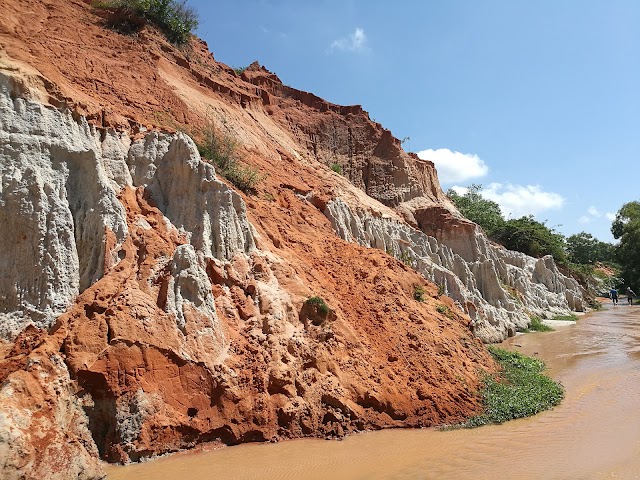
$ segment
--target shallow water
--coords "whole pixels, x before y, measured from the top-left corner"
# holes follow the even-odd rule
[[[222,477],[226,480],[241,479],[559,479],[640,478],[640,306],[621,305],[584,316],[575,325],[559,327],[555,332],[520,335],[504,342],[504,346],[546,360],[549,374],[566,387],[566,397],[560,406],[531,418],[469,430],[439,431],[431,429],[417,430],[391,430],[353,435],[342,441],[301,440],[270,444],[250,444],[206,452],[177,454],[145,463],[121,467],[108,466],[108,480],[190,480]]]

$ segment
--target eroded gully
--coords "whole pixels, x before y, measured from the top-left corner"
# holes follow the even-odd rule
[[[575,325],[558,327],[555,332],[520,335],[503,342],[504,347],[546,360],[549,375],[564,384],[567,396],[560,406],[531,418],[470,430],[437,431],[433,429],[415,430],[391,430],[353,435],[342,441],[301,440],[270,444],[251,444],[205,452],[176,454],[145,463],[121,467],[108,466],[108,480],[191,480],[223,477],[227,480],[238,479],[431,479],[557,479],[640,478],[640,306],[619,305],[583,316]]]

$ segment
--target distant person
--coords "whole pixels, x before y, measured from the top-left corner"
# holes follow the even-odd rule
[[[633,296],[635,296],[636,295],[634,291],[629,287],[628,286],[626,291],[628,303],[630,305],[632,305],[633,300]]]
[[[617,305],[618,303],[618,291],[614,288],[613,287],[610,291],[610,298],[611,298],[614,305]]]

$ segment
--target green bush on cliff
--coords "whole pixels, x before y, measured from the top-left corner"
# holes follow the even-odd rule
[[[341,165],[337,163],[332,163],[330,166],[331,170],[340,175],[342,175],[343,170]]]
[[[304,303],[300,315],[301,320],[307,325],[309,322],[316,326],[321,326],[324,324],[335,315],[331,309],[321,297],[317,296],[309,297]]]
[[[324,300],[318,296],[314,296],[309,298],[305,302],[306,304],[313,305],[317,309],[319,313],[325,316],[329,315],[331,310]]]
[[[154,25],[160,29],[170,42],[180,45],[187,43],[193,31],[198,25],[198,16],[195,10],[186,5],[186,0],[98,0],[93,3],[98,8],[111,11],[108,21],[108,26],[126,34],[137,33],[146,23]]]
[[[486,199],[482,195],[482,186],[478,184],[473,184],[468,187],[466,192],[461,195],[451,188],[446,194],[464,216],[475,223],[481,226],[487,235],[492,239],[500,233],[504,228],[505,221],[499,206],[496,202]]]
[[[209,161],[215,166],[217,171],[239,189],[245,192],[250,192],[254,191],[256,186],[266,178],[257,169],[241,164],[238,152],[238,144],[232,135],[221,133],[211,123],[200,134],[202,141],[197,144],[200,155],[203,159]]]
[[[489,351],[502,368],[502,372],[496,376],[486,375],[482,395],[485,409],[483,414],[471,418],[461,426],[468,427],[475,427],[488,424],[502,423],[508,420],[530,416],[552,407],[560,403],[564,396],[564,390],[563,386],[542,373],[545,367],[542,361],[525,356],[517,352],[512,352],[493,346],[488,346]]]
[[[416,259],[415,258],[410,251],[404,251],[400,252],[399,260],[407,266],[411,267],[409,268],[414,268],[416,263]]]

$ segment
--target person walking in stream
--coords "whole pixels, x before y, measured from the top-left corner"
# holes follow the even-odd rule
[[[629,287],[628,286],[626,291],[628,303],[630,305],[634,304],[633,303],[633,296],[636,296],[635,292]]]
[[[611,288],[610,293],[610,298],[612,299],[613,305],[617,305],[618,303],[618,292],[615,288]]]

